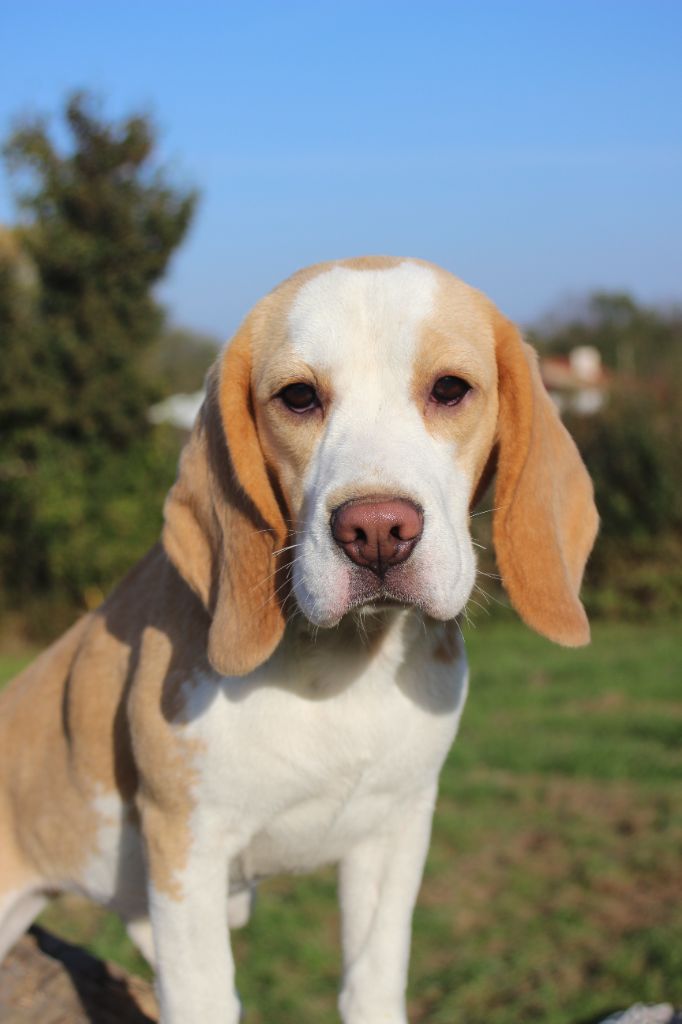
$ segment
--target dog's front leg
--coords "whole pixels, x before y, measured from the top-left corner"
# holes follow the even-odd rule
[[[149,875],[149,905],[156,955],[157,988],[161,1009],[161,1024],[238,1024],[241,1009],[234,985],[234,963],[230,945],[226,911],[228,894],[229,846],[223,830],[210,822],[194,823],[190,831],[186,819],[180,820],[152,808],[146,808],[143,818]]]
[[[407,1024],[405,1002],[412,915],[420,884],[429,843],[436,790],[434,786],[403,807],[389,827],[352,849],[340,864],[340,889],[344,962],[344,975],[339,1007],[344,1024]]]

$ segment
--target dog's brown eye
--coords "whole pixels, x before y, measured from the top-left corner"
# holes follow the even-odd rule
[[[316,390],[311,385],[304,383],[295,383],[287,386],[279,392],[279,396],[287,407],[293,411],[299,413],[307,412],[320,405]]]
[[[450,406],[457,405],[471,389],[470,385],[463,379],[455,376],[443,376],[436,381],[432,389],[431,396],[437,403]]]

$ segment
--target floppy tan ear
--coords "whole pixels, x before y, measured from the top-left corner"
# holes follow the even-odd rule
[[[167,498],[164,509],[163,545],[172,563],[201,600],[212,618],[208,643],[208,657],[215,670],[226,675],[246,675],[269,657],[281,639],[285,623],[277,588],[277,560],[273,553],[285,545],[286,525],[268,474],[255,425],[251,394],[251,331],[248,320],[235,336],[222,359],[208,374],[206,397],[191,436],[181,456],[178,478]]]
[[[515,327],[501,317],[496,332],[499,395],[498,454],[493,531],[496,554],[503,582],[516,611],[528,625],[551,640],[570,647],[589,643],[590,632],[586,614],[578,596],[585,565],[597,532],[598,518],[594,503],[592,483],[579,454],[541,380],[535,351],[522,341]]]

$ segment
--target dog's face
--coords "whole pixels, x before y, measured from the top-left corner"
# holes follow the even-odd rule
[[[533,359],[513,328],[482,295],[439,268],[412,260],[365,259],[318,266],[295,275],[264,299],[249,316],[225,354],[167,505],[164,540],[168,554],[213,615],[210,651],[213,663],[223,671],[249,671],[273,650],[282,632],[290,586],[300,610],[315,625],[332,626],[355,607],[397,602],[414,605],[435,619],[453,619],[465,605],[475,580],[475,555],[469,532],[470,508],[488,469],[497,464],[495,543],[505,584],[520,615],[541,632],[567,644],[585,642],[588,628],[576,594],[597,524],[589,481],[576,451],[544,392]]]
[[[274,345],[263,346],[254,365],[254,397],[259,431],[268,463],[275,468],[294,527],[292,537],[293,590],[300,609],[315,625],[330,626],[357,605],[388,600],[414,603],[435,619],[453,619],[467,602],[475,577],[475,557],[469,534],[469,504],[493,443],[498,409],[494,330],[484,299],[454,278],[423,264],[406,261],[366,268],[344,265],[321,270],[284,297],[276,318],[282,330]]]

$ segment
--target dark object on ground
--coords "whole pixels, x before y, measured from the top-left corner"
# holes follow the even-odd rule
[[[0,968],[0,1021],[4,1024],[155,1024],[159,1016],[152,988],[147,982],[129,975],[122,968],[99,960],[78,947],[68,943],[35,925],[14,948]]]

